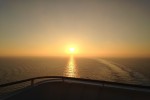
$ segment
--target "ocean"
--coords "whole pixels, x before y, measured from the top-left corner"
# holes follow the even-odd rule
[[[2,58],[1,56],[0,61],[0,84],[11,82],[24,79],[36,77],[41,76],[63,76],[72,77],[83,78],[99,80],[109,81],[122,83],[137,84],[141,85],[150,86],[150,58],[82,58],[76,57],[70,56],[72,57],[65,57],[67,58],[59,57],[19,57],[11,58],[13,57],[7,58],[9,57]]]

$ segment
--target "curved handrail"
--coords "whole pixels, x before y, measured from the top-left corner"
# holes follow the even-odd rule
[[[66,80],[70,80],[81,81],[88,82],[92,82],[100,84],[102,84],[102,86],[112,85],[117,86],[121,86],[132,87],[146,89],[150,90],[150,86],[137,85],[131,84],[120,83],[114,82],[105,81],[97,80],[90,79],[80,78],[69,77],[59,76],[42,76],[40,77],[36,77],[23,80],[13,82],[2,84],[1,83],[0,88],[9,86],[22,83],[27,82],[29,82],[30,81],[32,86],[33,84],[34,86],[34,81],[39,79],[43,79],[47,78],[52,79],[60,79],[64,82]]]
[[[13,82],[2,84],[0,84],[0,88],[3,87],[4,87],[8,86],[22,83],[26,82],[31,81],[31,85],[35,84],[34,83],[34,80],[48,78],[56,78],[63,79],[63,77],[59,76],[40,76],[42,77],[37,77],[26,79]]]

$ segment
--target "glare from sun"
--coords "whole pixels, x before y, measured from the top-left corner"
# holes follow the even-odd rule
[[[69,48],[70,53],[74,53],[75,52],[75,48]]]

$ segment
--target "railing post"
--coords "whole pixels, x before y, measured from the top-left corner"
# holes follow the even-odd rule
[[[31,79],[31,86],[34,86],[34,79]]]
[[[64,84],[64,78],[62,76],[62,80]]]
[[[103,85],[104,88],[105,86],[104,85],[106,84],[102,83]]]

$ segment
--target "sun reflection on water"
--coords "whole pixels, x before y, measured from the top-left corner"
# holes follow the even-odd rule
[[[75,61],[73,56],[70,56],[69,62],[68,63],[66,67],[65,74],[65,76],[70,77],[77,77],[77,71]]]

